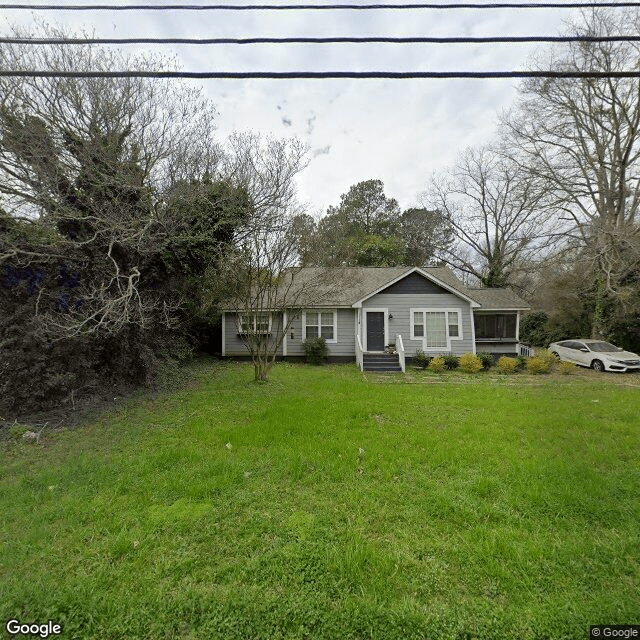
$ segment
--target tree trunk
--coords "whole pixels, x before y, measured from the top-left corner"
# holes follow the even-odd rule
[[[255,381],[267,382],[271,366],[271,363],[259,361],[254,363]]]

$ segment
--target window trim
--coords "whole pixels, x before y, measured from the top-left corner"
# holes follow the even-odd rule
[[[421,341],[423,346],[423,350],[444,352],[451,351],[451,343],[454,341],[459,341],[463,340],[462,312],[462,308],[439,308],[418,307],[414,308],[410,308],[410,340]],[[445,313],[445,330],[447,341],[446,347],[426,347],[426,319],[424,314],[428,312],[431,313],[436,312]],[[424,336],[416,336],[414,330],[414,313],[423,313],[422,320],[423,318]],[[458,336],[449,336],[449,313],[456,313],[458,317]]]
[[[272,313],[260,312],[246,312],[242,313],[239,313],[237,317],[238,321],[237,323],[238,335],[270,335],[272,332],[272,323],[273,317]],[[258,332],[256,328],[257,326],[257,320],[258,316],[268,316],[268,328],[266,332],[264,331]],[[253,329],[248,333],[243,330],[244,320],[242,319],[253,316]]]
[[[306,340],[309,337],[321,337],[322,320],[320,314],[325,313],[333,313],[333,339],[326,339],[327,344],[334,344],[338,342],[337,319],[337,309],[330,308],[328,309],[319,308],[317,309],[310,309],[302,311],[302,332],[301,330],[302,340]],[[318,333],[314,336],[307,336],[307,332],[306,330],[307,326],[306,317],[307,313],[318,313]]]

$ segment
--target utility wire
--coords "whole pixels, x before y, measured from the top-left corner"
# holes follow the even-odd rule
[[[399,4],[284,4],[280,5],[262,4],[236,5],[201,5],[159,4],[153,5],[139,4],[123,5],[101,4],[68,5],[50,4],[28,4],[24,3],[0,4],[0,10],[76,11],[203,11],[207,10],[224,11],[255,11],[328,10],[413,10],[420,9],[431,10],[478,9],[570,9],[606,7],[610,8],[639,7],[640,2],[600,2],[544,3],[536,2],[518,3],[508,2],[506,3],[459,3],[441,4],[427,3]]]
[[[44,38],[0,37],[0,44],[51,45],[81,45],[98,44],[102,45],[147,44],[178,44],[201,45],[236,44],[241,45],[264,44],[314,43],[394,43],[403,44],[408,43],[455,44],[467,43],[472,44],[492,43],[569,42],[640,42],[640,35],[636,36],[490,36],[468,37],[394,37],[378,36],[356,37],[259,37],[237,38],[77,38]]]
[[[157,78],[238,79],[317,79],[340,78],[367,79],[379,78],[388,79],[409,79],[418,78],[441,79],[464,78],[476,79],[495,78],[640,78],[640,71],[613,71],[609,72],[587,71],[423,71],[324,71],[317,72],[307,71],[286,71],[282,72],[264,71],[235,72],[215,71],[199,71],[195,72],[177,71],[79,71],[0,70],[0,77],[65,78]]]

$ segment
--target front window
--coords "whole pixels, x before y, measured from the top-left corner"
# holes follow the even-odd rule
[[[448,317],[448,333],[449,337],[459,337],[459,314],[456,312],[449,312]]]
[[[411,309],[411,339],[416,340],[423,339],[423,348],[444,350],[449,349],[451,340],[462,340],[462,333],[460,323],[460,310],[445,310]]]
[[[302,339],[320,337],[324,337],[327,342],[336,342],[337,326],[337,311],[308,311],[303,314],[303,319],[304,335]]]
[[[426,348],[447,348],[447,333],[446,312],[425,312],[426,322],[426,337],[425,344]]]
[[[239,324],[240,333],[245,334],[262,334],[264,335],[269,333],[271,329],[271,318],[270,314],[241,314]]]

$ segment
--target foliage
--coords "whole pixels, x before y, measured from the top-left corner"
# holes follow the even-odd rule
[[[412,365],[421,369],[426,369],[429,365],[433,358],[432,356],[427,356],[422,349],[418,349],[415,354],[412,358],[411,363]]]
[[[573,362],[564,361],[559,364],[559,370],[561,374],[566,375],[574,374],[576,370],[576,366]]]
[[[437,373],[442,373],[446,367],[445,360],[443,356],[437,356],[432,358],[428,365],[428,370]]]
[[[550,369],[554,367],[559,361],[559,359],[554,353],[547,349],[543,350],[538,350],[535,356],[541,358],[544,362],[548,363]]]
[[[518,356],[515,358],[517,365],[517,369],[521,371],[523,371],[526,367],[527,360],[528,358],[524,356]]]
[[[316,365],[322,365],[328,354],[328,348],[324,337],[320,336],[321,337],[307,338],[302,342],[306,360],[309,364]]]
[[[545,374],[550,372],[552,367],[552,363],[548,360],[543,357],[532,357],[527,359],[526,368],[527,372],[533,374]]]
[[[401,212],[396,200],[385,195],[383,183],[379,180],[367,180],[351,186],[348,192],[342,195],[340,205],[329,207],[326,215],[316,223],[309,215],[299,215],[295,222],[295,231],[301,264],[305,266],[370,266],[423,265],[435,256],[441,246],[450,244],[452,239],[450,230],[439,211],[415,208]]]
[[[471,353],[467,353],[460,356],[459,361],[459,365],[462,370],[468,373],[477,373],[483,369],[483,363],[479,357]]]
[[[487,370],[494,366],[495,362],[494,356],[492,354],[483,352],[478,352],[477,356],[480,360],[482,364],[482,369]]]
[[[445,368],[449,370],[455,370],[459,365],[459,360],[458,356],[452,355],[451,354],[443,356],[444,360]]]
[[[501,356],[498,361],[496,367],[499,372],[507,374],[515,373],[518,367],[518,361],[514,358],[505,356]]]
[[[553,341],[550,337],[550,333],[548,328],[549,318],[548,314],[542,311],[538,311],[529,313],[523,316],[520,322],[520,338],[523,342],[539,347],[546,347],[549,343]]]

